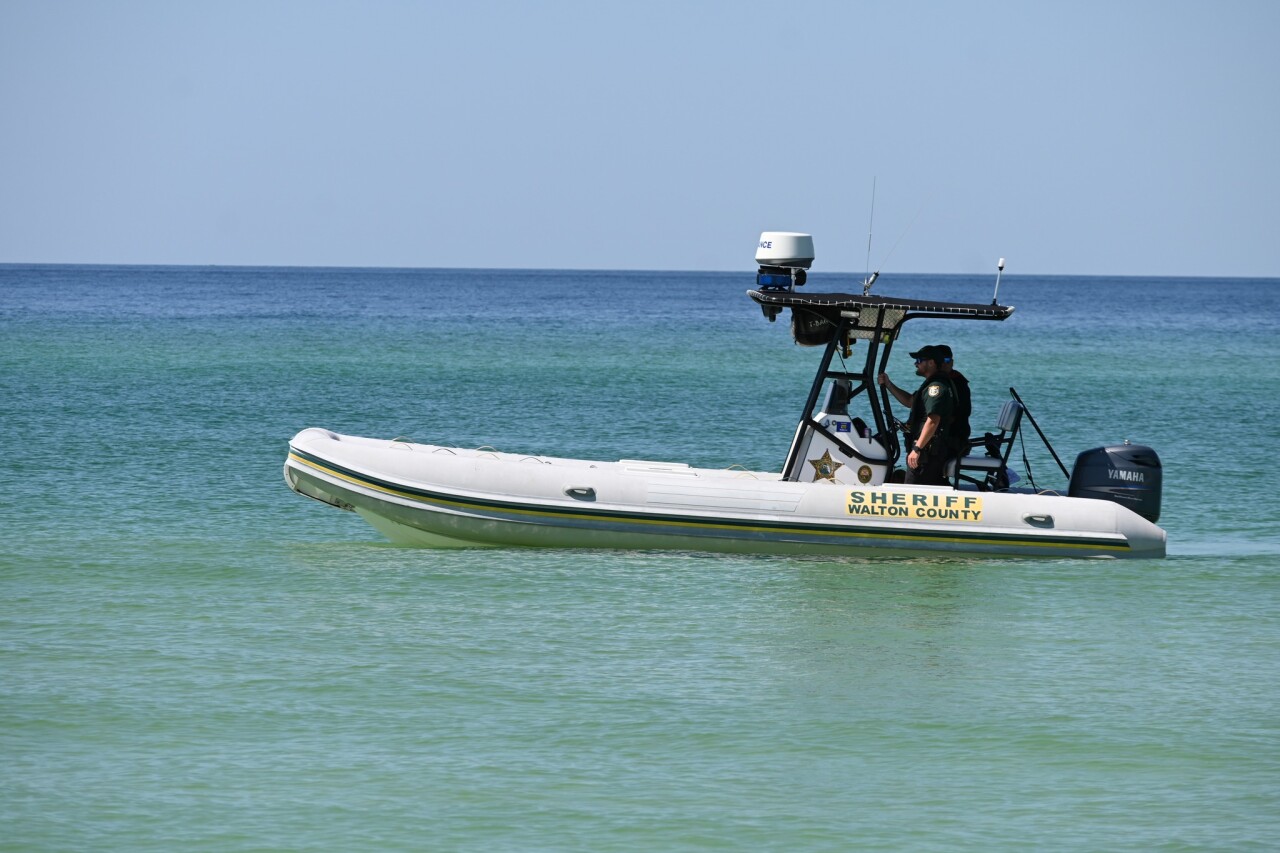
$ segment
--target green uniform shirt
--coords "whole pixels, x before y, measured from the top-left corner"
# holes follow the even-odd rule
[[[914,395],[910,423],[913,439],[919,436],[927,417],[933,413],[940,416],[939,428],[930,442],[931,447],[934,440],[946,438],[956,405],[955,393],[951,381],[936,373],[930,378],[925,380]]]

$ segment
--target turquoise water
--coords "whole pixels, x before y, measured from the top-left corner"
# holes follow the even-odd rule
[[[303,427],[567,456],[657,459],[774,470],[781,464],[819,352],[797,347],[744,296],[752,271],[736,274],[0,266],[0,435],[4,435],[0,631],[0,850],[954,850],[1271,850],[1280,828],[1280,520],[1269,450],[1280,436],[1280,407],[1269,365],[1280,325],[1280,280],[1004,278],[1000,297],[1019,309],[1007,323],[909,324],[894,379],[910,380],[908,348],[947,341],[974,385],[976,428],[988,428],[1012,384],[1063,456],[1126,439],[1156,447],[1164,462],[1169,558],[1161,561],[828,560],[625,552],[429,551],[391,547],[356,517],[292,495],[280,476],[287,438]],[[990,279],[883,276],[876,291],[987,301]],[[1041,486],[1063,485],[1051,457],[1028,443],[1031,472]],[[812,289],[853,289],[853,277],[813,275]]]

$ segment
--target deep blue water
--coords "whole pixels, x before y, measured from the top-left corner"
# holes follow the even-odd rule
[[[878,849],[1270,849],[1279,830],[1280,520],[1270,451],[1280,434],[1279,390],[1269,366],[1280,329],[1280,280],[1004,277],[999,296],[1018,310],[1007,323],[910,323],[895,350],[899,385],[913,376],[906,353],[924,343],[949,342],[974,387],[974,429],[989,428],[1012,385],[1068,464],[1081,449],[1128,440],[1153,446],[1163,458],[1169,559],[1128,562],[741,558],[692,554],[423,551],[390,547],[358,519],[290,494],[280,475],[287,439],[303,427],[574,457],[659,459],[775,471],[782,463],[819,351],[797,347],[745,297],[753,273],[706,273],[0,266],[0,484],[3,691],[0,695],[0,849]],[[989,302],[993,279],[882,275],[876,293]],[[1063,485],[1049,454],[1029,442],[1027,460],[1041,486]],[[814,273],[809,290],[856,290],[858,277]]]

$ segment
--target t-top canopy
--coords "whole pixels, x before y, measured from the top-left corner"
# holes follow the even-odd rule
[[[920,317],[1002,321],[1014,312],[1013,306],[945,302],[884,296],[784,291],[749,290],[748,295],[759,304],[771,321],[784,307],[793,309],[793,326],[798,342],[808,344],[825,342],[844,321],[851,338],[870,339],[886,332],[892,333],[895,338],[903,319]]]
[[[971,303],[956,303],[885,296],[783,291],[765,291],[749,290],[748,295],[763,306],[798,307],[836,319],[844,312],[855,312],[867,307],[938,316],[992,320],[1004,320],[1014,311],[1014,307]]]

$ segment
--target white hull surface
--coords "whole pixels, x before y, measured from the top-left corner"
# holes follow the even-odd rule
[[[596,462],[453,448],[341,435],[311,427],[293,437],[284,471],[286,482],[298,493],[357,513],[394,543],[430,547],[529,547],[693,550],[735,553],[910,556],[948,554],[1044,557],[1164,557],[1166,534],[1161,528],[1112,501],[1017,492],[985,492],[893,484],[863,486],[824,480],[810,483],[783,481],[777,473],[697,469],[682,464],[639,461]]]

